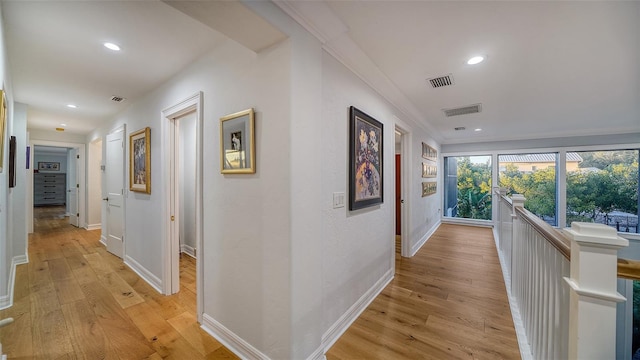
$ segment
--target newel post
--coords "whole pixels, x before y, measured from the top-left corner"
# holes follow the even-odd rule
[[[512,194],[511,198],[512,202],[512,217],[517,217],[515,207],[520,207],[524,208],[524,204],[526,199],[523,195],[519,194]]]
[[[617,278],[617,253],[619,248],[628,246],[628,240],[618,237],[614,228],[601,224],[574,222],[567,231],[571,239],[571,253],[570,278],[564,278],[570,287],[569,339],[568,350],[569,359],[615,359],[616,327],[616,303],[627,300],[616,290]]]

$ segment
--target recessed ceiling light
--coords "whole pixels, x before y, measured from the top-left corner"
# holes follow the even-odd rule
[[[107,48],[114,51],[120,51],[120,47],[117,45],[113,43],[107,42],[106,41],[103,45]]]
[[[68,125],[64,123],[61,123],[60,126],[65,127]]]
[[[73,104],[67,104],[67,107],[71,108],[75,108],[73,109],[77,108],[77,105]]]
[[[482,56],[475,56],[471,58],[467,61],[467,64],[472,65],[478,64],[484,60],[484,57]]]
[[[481,128],[477,128],[473,130],[476,132],[479,132],[483,130]]]

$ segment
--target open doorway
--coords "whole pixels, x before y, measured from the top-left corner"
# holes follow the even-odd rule
[[[185,291],[194,292],[196,300],[196,313],[198,321],[202,322],[203,297],[202,288],[203,265],[201,260],[203,255],[202,226],[202,105],[202,92],[193,96],[162,112],[163,120],[163,144],[165,161],[169,166],[169,171],[165,172],[165,196],[166,200],[164,208],[166,236],[164,240],[163,273],[163,293],[170,294]]]
[[[407,217],[409,204],[406,202],[408,190],[408,171],[407,161],[409,156],[407,146],[407,132],[396,126],[395,131],[395,224],[395,257],[396,261],[401,260],[401,258],[410,256],[409,238],[407,233],[408,225],[408,221]]]
[[[67,143],[39,140],[34,140],[30,142],[29,163],[29,176],[27,176],[27,203],[32,205],[27,207],[28,211],[27,220],[28,232],[32,233],[34,229],[35,214],[34,207],[49,207],[48,217],[65,217],[71,225],[78,227],[84,227],[86,223],[85,204],[85,172],[85,166],[84,162],[85,144]]]

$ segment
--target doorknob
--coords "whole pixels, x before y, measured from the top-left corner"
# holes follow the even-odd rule
[[[400,202],[403,204],[404,202],[403,198]]]
[[[106,198],[101,199],[104,201],[108,201],[109,200],[107,196]]]

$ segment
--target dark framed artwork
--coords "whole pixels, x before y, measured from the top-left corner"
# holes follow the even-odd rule
[[[349,159],[349,210],[355,210],[383,203],[383,124],[355,107],[350,106]]]
[[[252,108],[225,116],[220,119],[220,157],[221,173],[226,174],[252,174],[256,172],[255,158],[254,111]]]
[[[141,192],[149,194],[151,193],[151,161],[150,157],[151,153],[150,142],[150,128],[147,127],[130,134],[130,170],[129,168],[130,188],[131,191]]]
[[[9,187],[12,188],[16,186],[16,137],[11,135],[9,143]]]

